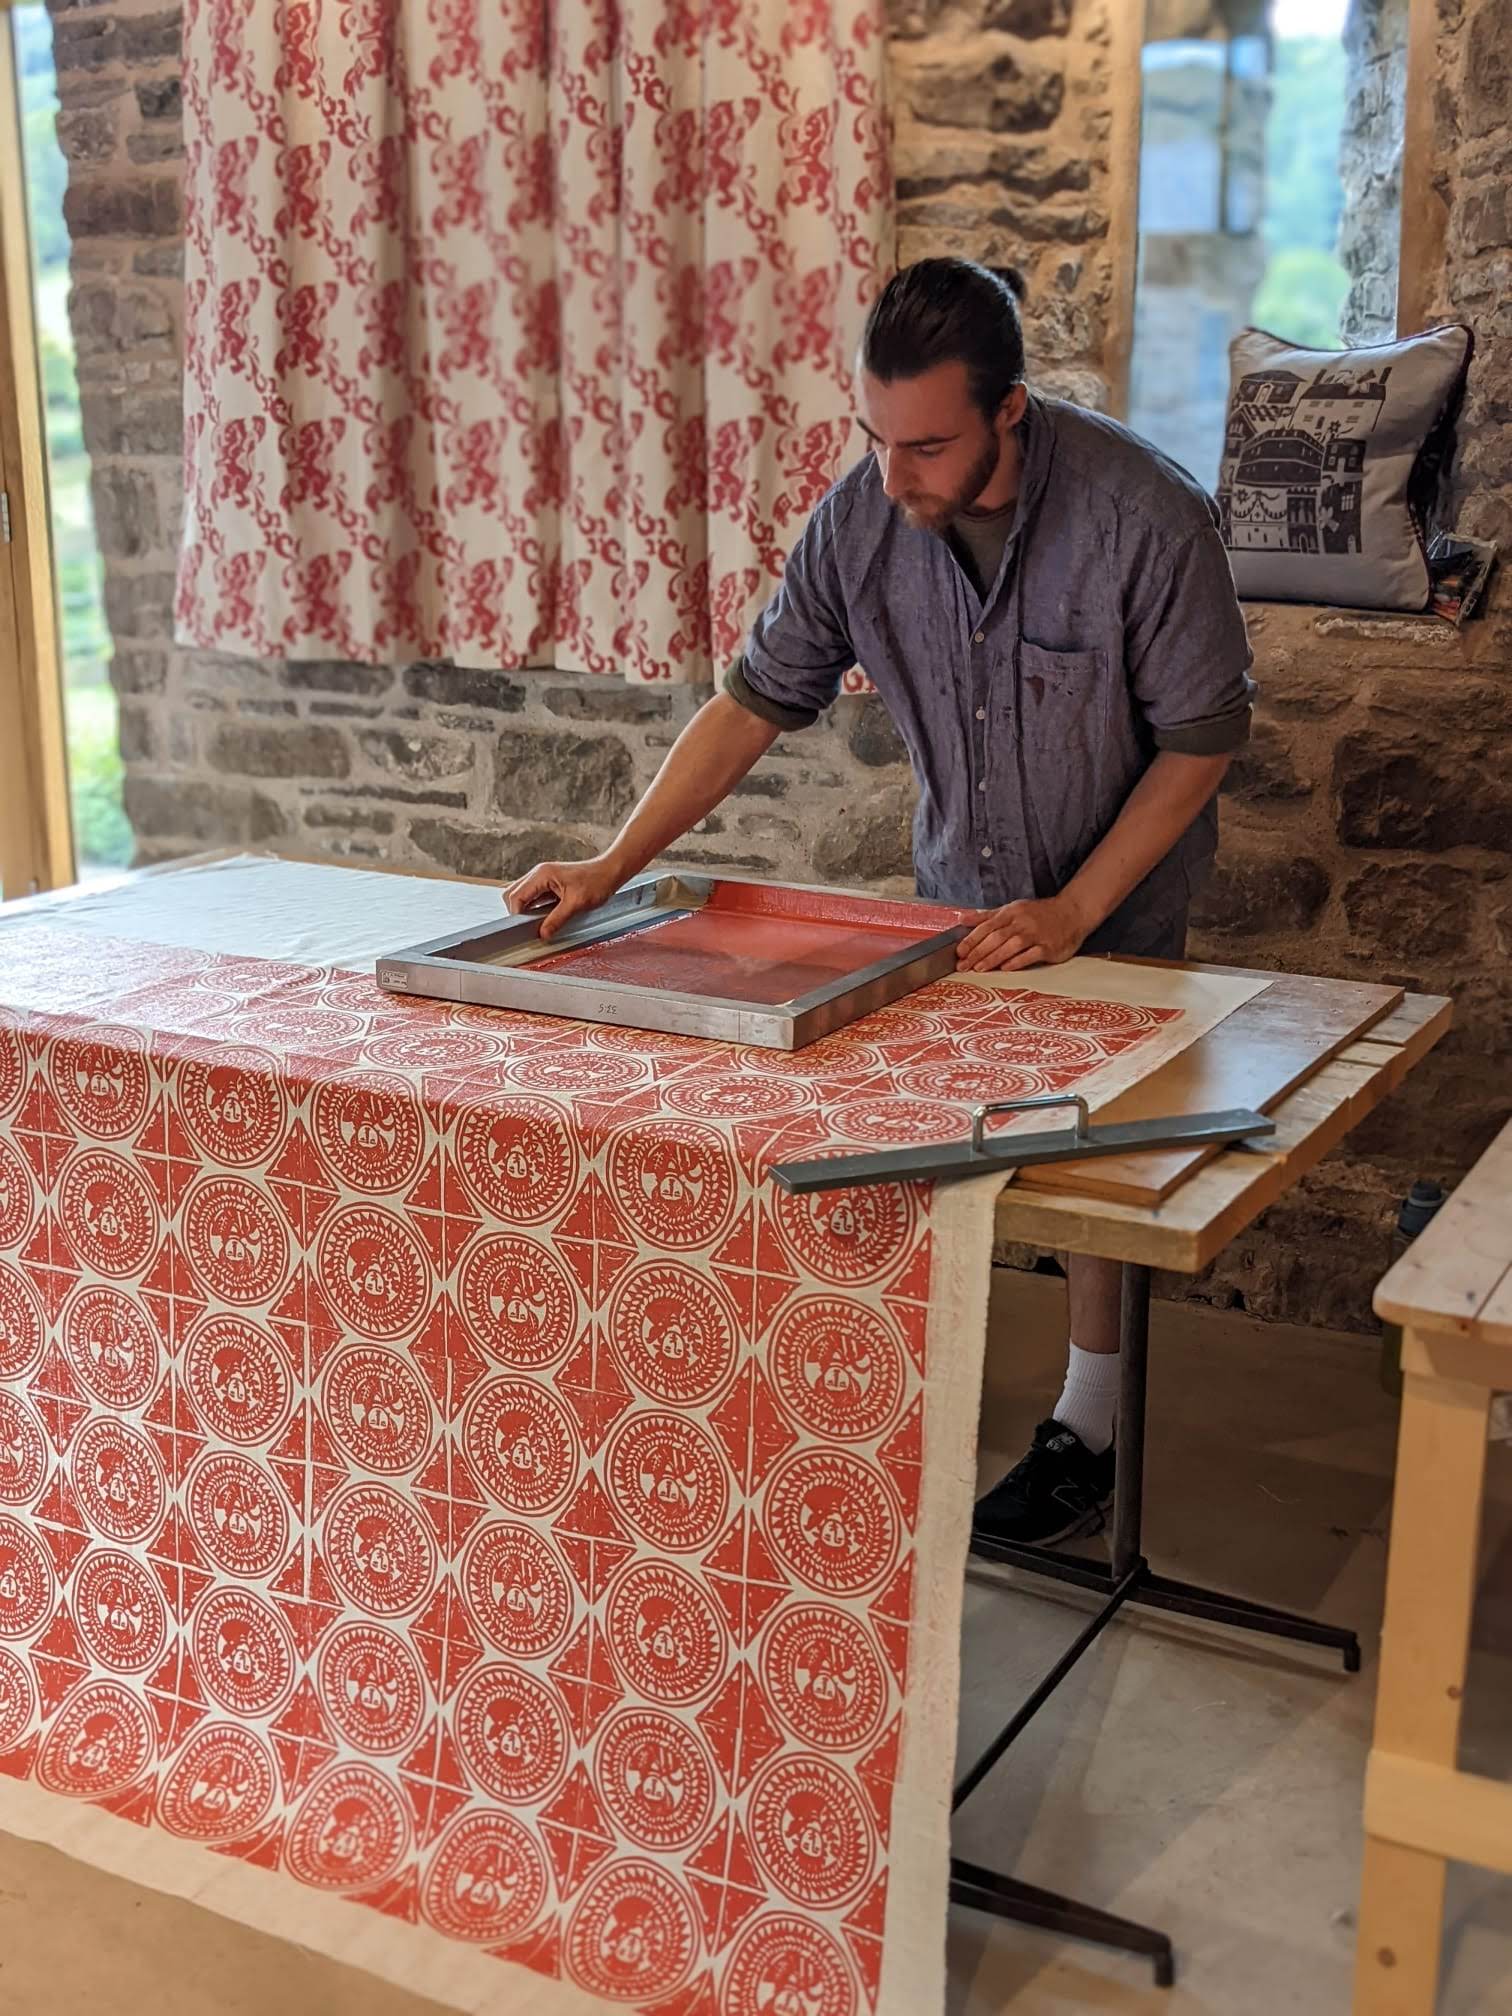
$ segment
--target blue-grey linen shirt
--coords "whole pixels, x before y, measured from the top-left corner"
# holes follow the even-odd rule
[[[907,748],[919,789],[913,852],[921,895],[976,908],[1058,893],[1103,838],[1159,749],[1211,755],[1236,749],[1249,735],[1251,652],[1211,501],[1187,474],[1118,424],[1061,401],[1031,395],[1022,429],[1021,489],[1000,566],[984,597],[947,539],[911,526],[887,498],[871,454],[836,483],[815,508],[725,687],[742,705],[784,729],[810,725],[837,697],[845,670],[859,664],[872,679]],[[1217,807],[1213,801],[1091,939],[1088,949],[1137,949],[1183,912],[1217,845]]]

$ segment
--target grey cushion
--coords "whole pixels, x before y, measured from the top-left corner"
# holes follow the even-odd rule
[[[1240,597],[1420,611],[1428,604],[1430,586],[1424,543],[1423,498],[1431,493],[1473,344],[1468,328],[1449,324],[1408,339],[1349,351],[1302,349],[1262,330],[1243,329],[1230,344],[1231,386],[1217,503]]]

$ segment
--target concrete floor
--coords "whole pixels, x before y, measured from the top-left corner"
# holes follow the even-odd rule
[[[1168,1930],[1178,1946],[1178,1987],[1155,1991],[1147,1967],[964,1912],[951,1914],[949,2016],[981,2016],[1009,2006],[1024,2016],[1269,2016],[1347,2011],[1358,1870],[1360,1787],[1370,1722],[1374,1641],[1380,1610],[1396,1410],[1379,1390],[1369,1343],[1159,1305],[1152,1342],[1146,1551],[1167,1571],[1355,1626],[1366,1646],[1366,1672],[1349,1680],[1324,1658],[1140,1613],[1112,1626],[957,1819],[960,1852]],[[155,2016],[430,2016],[434,2005],[27,1844],[0,1837],[0,2016],[149,2011]],[[961,1755],[974,1753],[1077,1629],[1083,1598],[973,1573],[966,1595]],[[984,1483],[1015,1456],[1058,1384],[1062,1291],[1054,1280],[1000,1275],[985,1415]],[[1483,1597],[1467,1704],[1466,1763],[1512,1776],[1512,1449],[1494,1446]],[[1512,2016],[1512,1887],[1466,1870],[1453,1877],[1441,2016]]]

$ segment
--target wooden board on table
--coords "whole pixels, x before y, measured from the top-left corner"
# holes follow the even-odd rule
[[[1403,1006],[1403,990],[1386,986],[1303,976],[1278,976],[1264,991],[1234,1011],[1189,1048],[1097,1112],[1098,1124],[1240,1108],[1267,1112],[1317,1070]],[[1189,1149],[1145,1151],[1128,1155],[1059,1163],[1021,1171],[1016,1182],[1032,1188],[1146,1206],[1156,1205],[1219,1151],[1216,1145]]]

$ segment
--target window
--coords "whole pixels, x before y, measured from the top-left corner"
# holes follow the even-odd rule
[[[1245,324],[1256,324],[1299,344],[1326,349],[1394,334],[1406,0],[1150,0],[1143,48],[1137,272],[1129,405],[1129,423],[1213,490],[1223,447],[1230,339]]]

